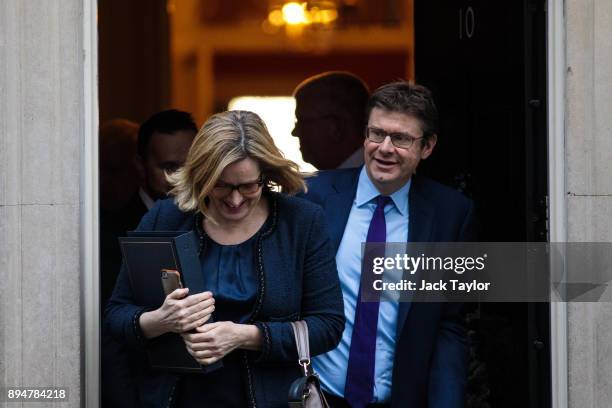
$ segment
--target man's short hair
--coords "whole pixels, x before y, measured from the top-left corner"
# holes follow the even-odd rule
[[[373,108],[377,108],[388,111],[401,113],[414,116],[421,122],[423,134],[423,143],[433,135],[438,133],[438,112],[433,99],[432,91],[421,85],[413,84],[407,81],[399,81],[387,84],[378,88],[371,96],[368,102],[366,112],[368,119]]]
[[[142,158],[146,158],[148,145],[154,132],[170,134],[180,131],[188,131],[199,132],[191,114],[187,112],[172,109],[159,112],[153,115],[141,124],[138,133],[138,153]]]

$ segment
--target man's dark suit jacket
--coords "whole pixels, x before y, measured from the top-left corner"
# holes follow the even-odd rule
[[[100,239],[101,269],[100,280],[101,284],[100,301],[101,310],[103,310],[113,290],[122,262],[122,256],[117,237],[125,236],[128,231],[134,230],[147,210],[137,191],[125,206],[113,211],[100,210]],[[124,346],[113,339],[103,325],[101,344],[101,392],[101,408],[123,408],[138,406],[135,384],[133,380],[134,376],[133,363]]]
[[[101,209],[100,214],[100,241],[101,263],[101,309],[103,310],[112,293],[122,262],[122,254],[118,241],[118,237],[126,236],[128,231],[134,230],[138,225],[141,219],[148,210],[137,191],[124,207],[111,211]]]
[[[400,303],[398,318],[398,332],[394,362],[391,402],[393,407],[454,407],[463,407],[466,381],[466,342],[460,303]],[[475,240],[474,204],[458,192],[426,178],[414,176],[409,193],[409,231],[408,242],[458,242]],[[359,175],[362,168],[323,171],[308,180],[308,191],[303,197],[323,206],[332,243],[337,252],[356,193]]]

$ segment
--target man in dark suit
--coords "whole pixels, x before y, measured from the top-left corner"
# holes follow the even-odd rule
[[[466,345],[459,303],[361,302],[359,293],[362,272],[361,243],[366,242],[440,242],[469,241],[474,239],[473,203],[459,193],[430,180],[415,175],[419,162],[431,155],[437,141],[437,111],[430,92],[425,87],[397,81],[383,86],[373,93],[368,103],[364,147],[364,166],[360,168],[322,172],[309,180],[307,198],[319,204],[325,209],[329,232],[336,251],[336,258],[344,298],[346,325],[341,342],[337,348],[314,359],[314,366],[333,407],[463,407],[466,376]]]
[[[122,261],[122,257],[117,238],[136,228],[142,217],[154,204],[157,199],[165,198],[170,186],[165,177],[166,172],[171,173],[184,164],[188,151],[197,132],[196,125],[190,113],[172,109],[155,113],[139,126],[126,120],[111,121],[100,128],[100,228],[101,256],[101,308],[103,309],[112,292]]]
[[[136,228],[142,217],[154,204],[157,199],[165,197],[170,187],[164,174],[172,172],[184,164],[188,151],[197,132],[197,128],[190,113],[174,110],[166,110],[155,114],[138,126],[126,121],[113,122],[112,128],[102,127],[100,141],[100,190],[101,195],[100,210],[101,285],[100,302],[102,311],[112,293],[121,265],[122,257],[117,238]],[[138,406],[136,390],[133,381],[133,364],[123,345],[114,340],[103,325],[101,345],[101,373],[102,393],[101,406],[117,408]]]

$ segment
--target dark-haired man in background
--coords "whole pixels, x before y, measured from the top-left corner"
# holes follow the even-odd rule
[[[176,110],[167,110],[155,114],[141,124],[136,138],[136,126],[126,121],[113,121],[110,127],[106,126],[101,127],[100,148],[101,197],[115,195],[101,201],[100,223],[101,273],[101,310],[103,310],[107,301],[111,294],[121,265],[122,258],[117,238],[136,228],[142,217],[153,205],[156,200],[165,197],[170,188],[165,178],[165,172],[173,172],[184,164],[188,151],[197,132],[197,128],[193,119],[189,113]],[[136,358],[125,352],[124,346],[115,341],[103,326],[102,331],[101,404],[103,408],[139,407],[133,379],[134,374],[130,358]],[[112,169],[119,167],[135,167],[140,179],[140,187],[132,192],[132,198],[121,206],[104,204],[118,201],[118,197],[127,196],[121,189],[133,189],[132,184],[126,182],[128,170],[119,172]]]
[[[131,198],[121,206],[106,208],[101,201],[100,229],[101,233],[101,305],[103,306],[110,296],[121,265],[121,254],[116,237],[123,236],[128,231],[135,229],[143,215],[151,208],[156,200],[165,197],[170,188],[165,178],[165,171],[172,172],[183,165],[190,147],[197,132],[197,128],[193,119],[189,113],[177,110],[165,110],[151,116],[139,126],[137,139],[133,141],[135,147],[113,142],[116,137],[113,133],[102,134],[100,139],[101,151],[101,184],[124,186],[126,182],[123,178],[111,179],[114,173],[110,172],[112,158],[116,156],[125,156],[125,150],[136,151],[132,160],[140,179],[140,188],[133,192]],[[117,192],[116,186],[113,191]]]
[[[155,200],[166,197],[170,187],[165,177],[165,172],[173,172],[184,164],[189,149],[198,130],[192,117],[189,113],[176,110],[167,110],[155,114],[140,125],[138,136],[138,154],[137,165],[143,180],[142,187],[139,193],[140,197],[149,210]]]
[[[363,165],[363,128],[365,124],[364,110],[369,96],[369,90],[364,81],[352,73],[339,71],[329,71],[308,78],[298,85],[294,91],[294,96],[296,100],[296,122],[292,134],[300,139],[300,148],[304,161],[310,163],[320,170],[357,167]]]
[[[324,208],[330,236],[337,252],[336,259],[344,299],[346,322],[342,340],[336,349],[314,358],[313,362],[332,407],[363,408],[367,407],[452,408],[463,407],[466,376],[466,356],[465,337],[459,303],[362,302],[360,294],[361,275],[368,272],[362,264],[362,242],[439,242],[470,241],[474,239],[473,203],[458,192],[415,174],[419,163],[431,155],[437,141],[437,111],[431,94],[426,88],[406,82],[396,82],[381,87],[372,94],[367,105],[367,124],[362,131],[366,135],[363,140],[365,165],[361,168],[323,171],[309,181],[306,197]]]

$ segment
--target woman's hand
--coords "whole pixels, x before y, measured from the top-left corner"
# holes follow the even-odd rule
[[[188,288],[182,288],[174,291],[166,297],[161,307],[153,311],[144,313],[140,317],[139,323],[146,338],[152,338],[168,332],[183,333],[194,329],[209,320],[214,309],[214,299],[211,292],[205,292],[188,296]]]
[[[223,321],[206,324],[196,328],[195,333],[183,333],[182,336],[184,340],[188,351],[200,364],[205,365],[211,364],[219,360],[232,351],[238,348],[253,350],[259,350],[261,347],[261,335],[259,330],[255,325],[237,324],[230,321]]]

